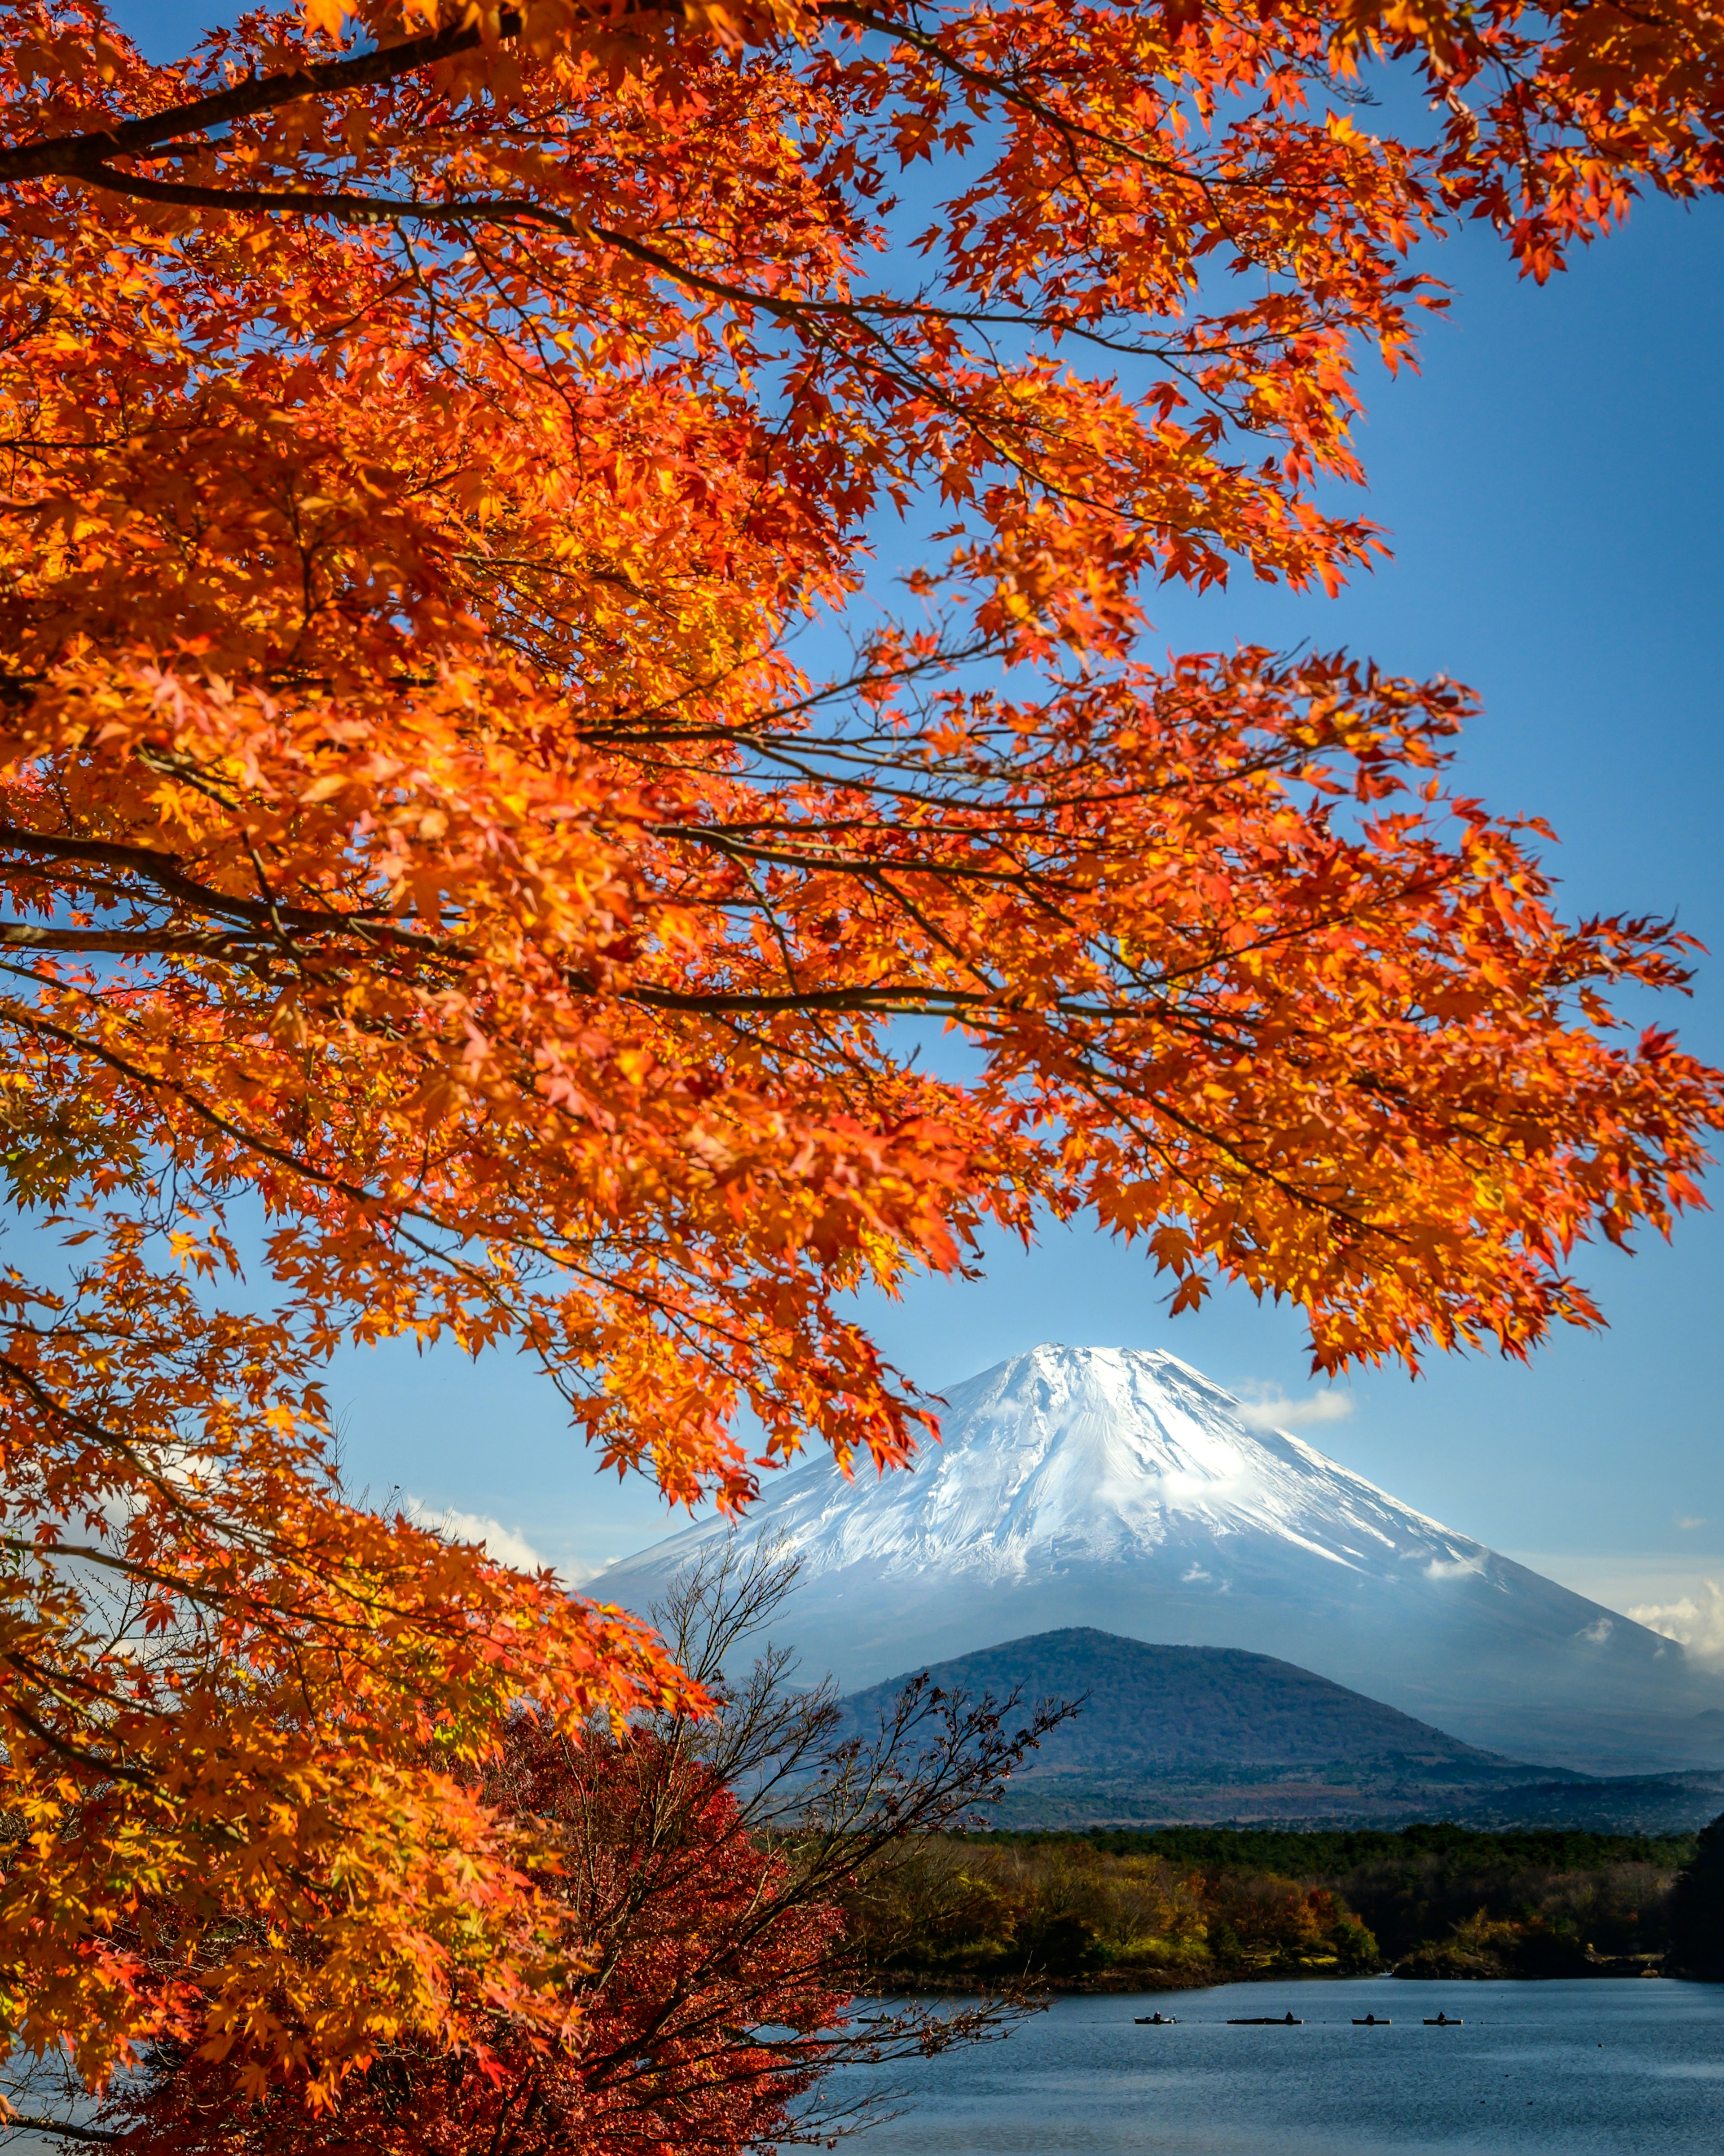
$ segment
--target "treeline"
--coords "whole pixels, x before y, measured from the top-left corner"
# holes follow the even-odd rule
[[[1424,1824],[1397,1832],[1362,1830],[1302,1834],[1260,1830],[1174,1830],[1135,1838],[1167,1861],[1193,1865],[1207,1876],[1271,1868],[1324,1884],[1344,1897],[1378,1937],[1384,1964],[1430,1975],[1583,1974],[1598,1966],[1667,1952],[1669,1898],[1675,1877],[1694,1853],[1693,1838],[1651,1838],[1555,1830],[1492,1833]],[[1106,1836],[1116,1855],[1133,1837]]]
[[[1257,1973],[1355,1974],[1380,1966],[1379,1943],[1342,1896],[1325,1883],[1249,1870],[1202,1871],[1155,1853],[1108,1853],[1085,1839],[1031,1840],[1003,1835],[928,1837],[910,1862],[900,1859],[883,1889],[870,1883],[849,1912],[851,1936],[868,1965],[885,1981],[996,1984],[1045,1981],[1090,1987],[1180,1988]]]
[[[1038,1981],[1092,1987],[1193,1985],[1258,1974],[1345,1974],[1389,1967],[1409,1976],[1532,1976],[1623,1973],[1659,1967],[1677,1945],[1676,1963],[1696,1964],[1682,1912],[1694,1902],[1693,1881],[1674,1893],[1696,1841],[1562,1831],[1483,1833],[1440,1825],[1317,1833],[1199,1828],[1063,1833],[1008,1832],[931,1837],[883,1892],[859,1894],[849,1921],[868,1959],[882,1979],[944,1983]]]

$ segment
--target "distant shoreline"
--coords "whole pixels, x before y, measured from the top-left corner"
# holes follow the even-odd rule
[[[995,1983],[902,1972],[868,1983],[857,1995],[872,1997],[916,1994],[978,1997],[1020,1994],[1027,1996],[1142,1995],[1223,1989],[1241,1984],[1348,1983],[1387,1979],[1429,1983],[1542,1984],[1559,1981],[1631,1979],[1640,1981],[1724,1982],[1693,1973],[1601,1961],[1600,1964],[1533,1974],[1502,1971],[1442,1972],[1386,1968],[1373,1971],[1245,1967],[1224,1973],[1145,1968],[1106,1972],[1080,1977],[1003,1976]]]
[[[1303,1981],[1378,1974],[1446,1982],[1701,1976],[1702,1932],[1675,1924],[1679,1885],[1701,1859],[1701,1843],[1555,1831],[1492,1833],[1428,1822],[1392,1834],[1370,1829],[1301,1833],[1261,1828],[1093,1829],[1089,1834],[1005,1831],[930,1837],[890,1881],[858,1903],[850,1948],[876,1989],[914,1984],[961,1994],[996,1988],[1078,1994],[1205,1989],[1261,1979]]]

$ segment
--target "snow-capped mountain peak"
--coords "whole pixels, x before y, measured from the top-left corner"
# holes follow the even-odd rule
[[[1043,1344],[949,1390],[941,1445],[926,1448],[908,1473],[849,1482],[824,1462],[768,1486],[755,1516],[766,1531],[788,1535],[810,1573],[868,1562],[890,1573],[935,1568],[1003,1578],[1090,1561],[1131,1561],[1188,1543],[1207,1550],[1244,1532],[1270,1536],[1331,1563],[1359,1569],[1419,1561],[1473,1567],[1490,1553],[1396,1501],[1290,1434],[1249,1428],[1237,1399],[1168,1353]]]
[[[1688,1666],[1680,1648],[1411,1508],[1290,1432],[1254,1429],[1238,1399],[1169,1353],[1044,1344],[948,1389],[942,1436],[905,1472],[846,1479],[824,1460],[769,1479],[741,1532],[777,1539],[799,1558],[803,1578],[782,1625],[811,1674],[830,1670],[848,1690],[1015,1638],[1080,1625],[1142,1640],[1244,1649],[1290,1661],[1485,1746],[1573,1765],[1650,1758],[1650,1730],[1716,1703],[1719,1686]],[[713,1521],[687,1528],[602,1573],[588,1591],[644,1613],[703,1544],[731,1531]],[[1583,1743],[1613,1714],[1616,1735]]]

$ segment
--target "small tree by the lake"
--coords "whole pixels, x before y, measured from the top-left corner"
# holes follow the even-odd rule
[[[1672,1971],[1689,1976],[1724,1982],[1724,1815],[1720,1815],[1698,1835],[1695,1855],[1679,1876],[1671,1896],[1670,1920]]]

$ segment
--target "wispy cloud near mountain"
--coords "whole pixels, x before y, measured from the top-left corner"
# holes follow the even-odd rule
[[[1347,1419],[1353,1413],[1354,1404],[1351,1394],[1333,1389],[1322,1390],[1302,1399],[1289,1399],[1275,1387],[1247,1387],[1243,1389],[1236,1412],[1238,1420],[1252,1431],[1295,1430]]]
[[[1714,1666],[1724,1667],[1724,1586],[1709,1578],[1693,1591],[1671,1602],[1640,1604],[1632,1607],[1625,1613],[1636,1622],[1681,1643],[1693,1657]]]

